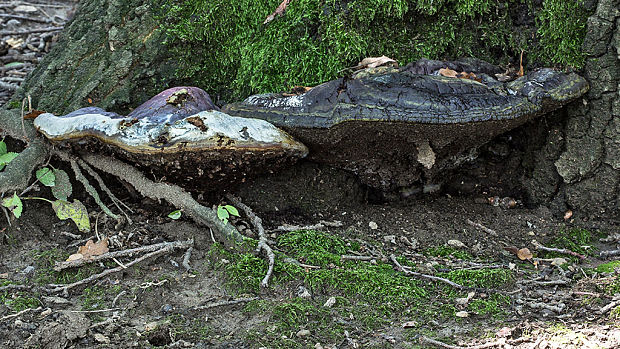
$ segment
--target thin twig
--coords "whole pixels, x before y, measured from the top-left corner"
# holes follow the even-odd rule
[[[225,197],[229,200],[235,205],[245,212],[245,213],[256,228],[259,239],[257,249],[257,251],[264,250],[267,256],[269,264],[267,273],[261,282],[261,286],[265,288],[268,287],[269,280],[272,275],[275,262],[275,255],[270,247],[267,242],[266,234],[262,225],[262,220],[257,216],[253,212],[248,206],[242,203],[240,199],[229,193]]]
[[[21,31],[0,31],[0,35],[20,35],[24,34],[41,33],[63,30],[65,26],[59,26],[55,27],[49,27],[45,28],[33,29]]]
[[[72,268],[108,259],[131,256],[140,253],[156,251],[165,248],[181,249],[190,247],[194,244],[192,239],[187,241],[182,241],[166,242],[144,246],[136,248],[104,253],[97,256],[70,261],[56,262],[53,269],[56,271],[61,271],[65,269]]]
[[[32,17],[19,15],[9,14],[0,14],[0,18],[7,18],[21,20],[25,20],[40,23],[51,23],[51,20],[47,19],[36,18]]]
[[[468,224],[492,235],[496,237],[498,236],[497,232],[489,228],[488,228],[481,224],[474,222],[469,219],[466,220],[467,224]]]
[[[462,290],[469,289],[469,287],[464,286],[451,281],[447,279],[435,276],[420,273],[409,270],[405,268],[397,261],[395,256],[392,253],[389,258],[396,267],[397,271],[403,272],[404,274],[414,276],[420,278],[422,278],[440,282],[445,283],[457,289]]]
[[[552,252],[571,255],[579,258],[583,260],[587,258],[587,257],[576,252],[567,249],[553,248],[547,247],[541,244],[535,240],[533,240],[532,243],[536,248],[543,251]]]
[[[119,266],[115,268],[105,270],[102,272],[73,283],[64,285],[50,285],[52,288],[48,291],[52,293],[61,292],[67,292],[71,289],[77,286],[83,285],[104,277],[110,274],[116,273],[152,257],[156,257],[160,255],[168,253],[174,250],[174,246],[169,245],[156,251],[151,252],[140,257],[126,264],[125,268]]]
[[[619,250],[615,250],[603,251],[600,252],[600,256],[601,258],[605,258],[609,257],[616,256],[620,255],[620,248]]]
[[[368,261],[375,260],[378,258],[371,256],[366,256],[348,255],[342,255],[341,258],[341,260],[347,260],[364,261]]]
[[[39,307],[34,309],[32,308],[25,309],[17,313],[5,316],[1,318],[0,317],[0,322],[16,317],[23,315],[25,313],[32,311],[39,311],[43,309],[42,307]]]
[[[258,297],[253,297],[249,298],[242,298],[226,301],[222,301],[209,304],[208,305],[198,306],[193,309],[197,310],[202,310],[209,309],[222,306],[235,305],[235,304],[244,303],[252,301],[259,299]]]

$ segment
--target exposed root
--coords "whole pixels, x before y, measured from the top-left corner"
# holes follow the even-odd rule
[[[268,244],[265,232],[263,227],[261,218],[255,215],[251,209],[251,208],[241,202],[242,201],[230,193],[226,194],[226,198],[231,201],[234,205],[243,210],[252,223],[256,228],[259,239],[257,248],[257,252],[260,252],[260,250],[264,250],[267,256],[269,265],[268,270],[265,276],[261,282],[261,287],[268,287],[269,280],[272,275],[275,262],[275,255],[272,249]]]
[[[123,213],[126,219],[128,224],[132,224],[132,221],[129,216],[126,212],[126,210],[133,213],[132,209],[126,205],[114,195],[106,185],[102,178],[100,177],[98,173],[91,168],[86,162],[80,159],[77,159],[78,164],[87,171],[89,175],[93,177],[98,183],[100,187],[108,196],[112,201],[119,211]],[[120,207],[121,204],[124,208],[124,209]]]
[[[81,171],[77,161],[73,159],[70,155],[64,152],[56,150],[53,154],[57,155],[62,161],[69,162],[77,180],[82,183],[86,190],[95,201],[102,210],[109,216],[113,218],[118,221],[119,220],[119,216],[115,214],[102,202],[96,189],[92,186],[88,180]]]
[[[220,241],[226,245],[231,246],[243,240],[242,235],[229,223],[225,223],[218,218],[216,213],[210,208],[202,205],[192,198],[192,196],[182,188],[173,184],[161,183],[157,183],[145,177],[142,173],[132,166],[110,157],[98,155],[89,154],[82,157],[86,162],[97,169],[118,177],[132,185],[141,194],[154,200],[164,200],[176,207],[183,210],[186,214],[196,222],[212,229]]]
[[[22,119],[19,110],[0,110],[0,134],[4,136],[7,135],[15,139],[23,141],[27,143],[27,147],[0,173],[0,193],[12,191],[21,191],[29,185],[33,170],[40,164],[44,162],[48,154],[49,145],[43,138],[38,136],[30,120],[24,121],[22,126]]]

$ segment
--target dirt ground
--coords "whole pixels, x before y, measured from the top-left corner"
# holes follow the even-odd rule
[[[213,243],[209,230],[184,217],[174,220],[167,215],[177,208],[136,196],[114,179],[106,178],[107,183],[133,212],[125,209],[133,223],[119,222],[107,217],[76,181],[73,194],[86,204],[94,230],[81,234],[71,220],[59,221],[49,204],[40,200],[24,200],[23,216],[0,218],[0,348],[148,348],[152,347],[185,348],[460,348],[620,348],[620,264],[617,257],[601,257],[601,253],[620,249],[620,230],[616,223],[559,217],[545,207],[493,206],[488,200],[495,192],[456,196],[442,193],[382,202],[359,186],[354,177],[315,164],[305,163],[290,186],[263,179],[248,182],[236,192],[262,218],[278,262],[268,289],[257,287],[267,270],[263,255],[229,250]],[[35,33],[22,42],[5,40],[13,34],[3,34],[1,47],[0,105],[6,101],[20,80],[55,39]],[[63,261],[91,238],[95,241],[107,236],[112,252],[167,242],[194,240],[191,255],[186,248],[174,250],[125,267],[148,252],[101,261],[59,272],[53,270],[54,263]],[[1,32],[47,28],[58,25],[71,16],[73,1],[41,1],[17,12],[15,3],[0,4],[0,14],[48,19],[44,23],[0,16]],[[254,228],[244,215],[231,219],[238,229],[251,237],[256,237]],[[65,291],[55,289],[118,267],[119,271],[101,276]],[[570,250],[584,255],[584,259],[567,254],[544,251],[533,240],[545,246]],[[50,189],[37,185],[27,195],[51,199]],[[208,197],[208,205],[227,204],[218,195]],[[391,258],[392,254],[405,267],[404,272]]]

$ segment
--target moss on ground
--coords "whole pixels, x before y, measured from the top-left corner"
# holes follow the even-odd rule
[[[393,325],[394,322],[414,320],[422,324],[432,320],[455,320],[455,313],[461,310],[468,310],[472,315],[502,319],[510,302],[509,297],[495,294],[481,298],[476,296],[464,309],[456,307],[453,299],[466,296],[467,292],[457,291],[443,284],[420,281],[396,271],[391,264],[378,260],[374,262],[360,262],[341,260],[341,255],[361,249],[360,244],[348,241],[338,236],[315,231],[296,231],[280,235],[277,240],[278,255],[271,284],[278,289],[289,289],[291,295],[296,295],[300,282],[312,292],[312,298],[293,297],[275,300],[257,300],[248,303],[244,309],[251,314],[268,314],[269,320],[247,332],[247,339],[258,345],[267,345],[274,348],[287,348],[306,347],[317,342],[325,343],[342,341],[344,330],[351,332],[357,329],[374,330]],[[214,244],[210,252],[211,266],[225,273],[230,289],[237,293],[259,293],[259,284],[267,269],[265,260],[250,253],[242,254],[231,253],[220,245]],[[501,288],[512,281],[512,272],[504,269],[480,269],[476,270],[456,270],[436,274],[468,286],[495,288]],[[320,267],[305,269],[284,260],[288,259]],[[415,268],[415,264],[402,257],[397,257],[401,263]],[[302,329],[310,332],[307,337],[298,338],[296,334]],[[325,302],[332,297],[336,300],[332,307],[324,307]]]
[[[237,100],[253,93],[282,91],[296,85],[312,86],[340,76],[346,68],[354,66],[364,57],[386,55],[404,64],[424,57],[434,59],[452,59],[464,56],[474,56],[498,64],[517,63],[521,50],[525,51],[526,64],[583,67],[585,57],[580,48],[585,35],[585,25],[588,14],[580,1],[545,0],[541,3],[530,0],[434,0],[298,0],[290,3],[284,15],[264,26],[263,21],[279,5],[280,0],[259,1],[251,0],[228,1],[220,0],[151,0],[168,46],[180,64],[177,75],[208,91],[218,100],[222,98],[227,101]]]

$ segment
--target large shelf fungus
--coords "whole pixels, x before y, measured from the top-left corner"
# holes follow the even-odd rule
[[[454,167],[471,157],[472,150],[496,136],[555,109],[584,94],[589,88],[584,78],[572,73],[568,74],[549,69],[536,70],[511,82],[501,82],[492,77],[500,69],[479,60],[448,62],[423,60],[402,68],[393,68],[357,73],[350,77],[329,81],[300,95],[268,94],[250,96],[245,101],[226,105],[223,110],[232,115],[264,119],[284,129],[309,147],[311,159],[354,171],[367,184],[383,190],[390,190],[426,181],[440,181],[441,174],[445,169]],[[445,66],[474,78],[453,78],[438,74],[439,69]]]
[[[248,175],[274,171],[307,155],[307,148],[286,133],[266,121],[231,116],[216,110],[205,91],[192,87],[168,89],[143,104],[126,117],[94,107],[83,108],[61,117],[46,112],[35,119],[35,127],[51,141],[69,144],[78,151],[106,152],[133,163],[161,179],[179,183],[188,188],[209,191],[221,189],[220,185],[244,181]]]

